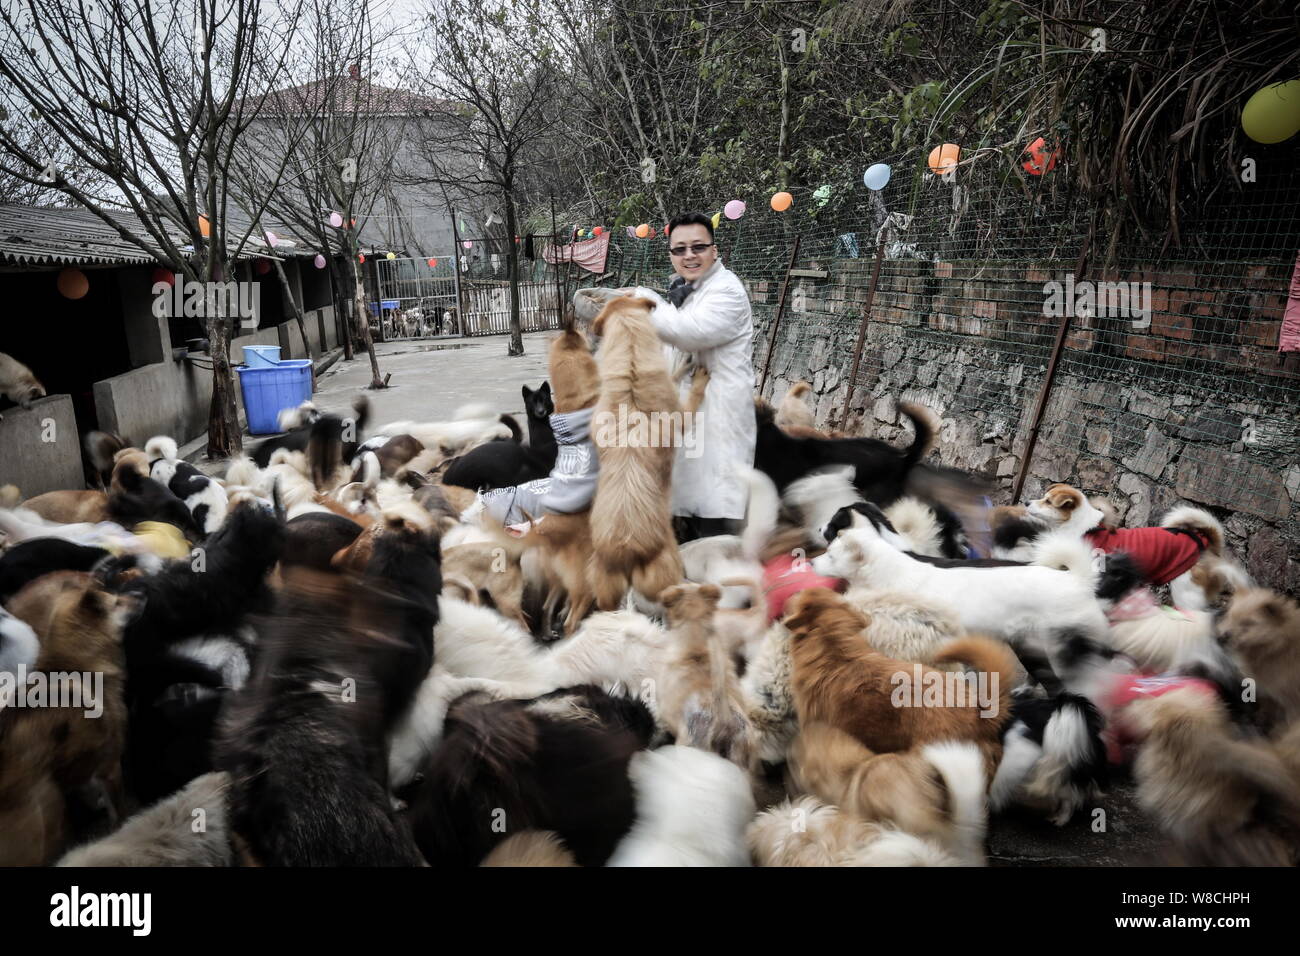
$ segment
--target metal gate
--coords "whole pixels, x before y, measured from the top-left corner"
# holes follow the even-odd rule
[[[455,270],[456,257],[449,255],[424,259],[402,258],[372,260],[380,298],[369,302],[372,326],[377,324],[380,340],[425,338],[436,336],[472,336],[506,334],[510,331],[510,281],[475,274],[478,270],[462,271],[458,282]],[[555,281],[529,278],[518,282],[521,326],[525,333],[560,328],[560,313],[556,305]]]

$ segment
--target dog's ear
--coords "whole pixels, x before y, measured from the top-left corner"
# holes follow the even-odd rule
[[[527,385],[523,385],[521,390],[522,392],[522,396],[526,406],[532,397],[534,393]]]
[[[672,608],[679,602],[686,592],[685,588],[679,585],[674,585],[661,592],[659,596],[659,603],[666,608]]]
[[[545,381],[537,393],[549,398],[551,395],[551,387],[549,381]]]

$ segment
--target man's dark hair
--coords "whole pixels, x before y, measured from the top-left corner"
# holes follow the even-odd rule
[[[698,211],[690,211],[674,217],[668,224],[668,235],[679,226],[691,224],[703,226],[707,229],[711,240],[714,238],[714,229],[712,221],[709,217]]]

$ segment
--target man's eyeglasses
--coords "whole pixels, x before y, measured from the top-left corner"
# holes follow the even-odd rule
[[[701,243],[689,246],[685,246],[670,248],[669,252],[671,256],[678,257],[684,256],[688,251],[693,254],[698,255],[715,245],[714,243],[705,244]]]

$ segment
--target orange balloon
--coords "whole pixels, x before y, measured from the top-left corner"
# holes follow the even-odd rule
[[[211,226],[209,220],[204,216],[200,214],[198,221],[201,236],[204,238],[210,238]]]
[[[956,168],[960,155],[960,147],[954,144],[943,144],[942,146],[936,147],[929,153],[928,164],[930,170],[937,175],[942,175]]]
[[[88,278],[81,270],[69,267],[62,270],[58,275],[56,284],[59,292],[66,298],[74,300],[80,299],[86,295],[89,289]]]
[[[636,227],[635,233],[638,238],[648,238],[651,234],[651,229],[649,225],[644,222]]]
[[[784,211],[792,206],[793,198],[790,192],[782,191],[773,195],[771,199],[771,208],[776,211]]]

